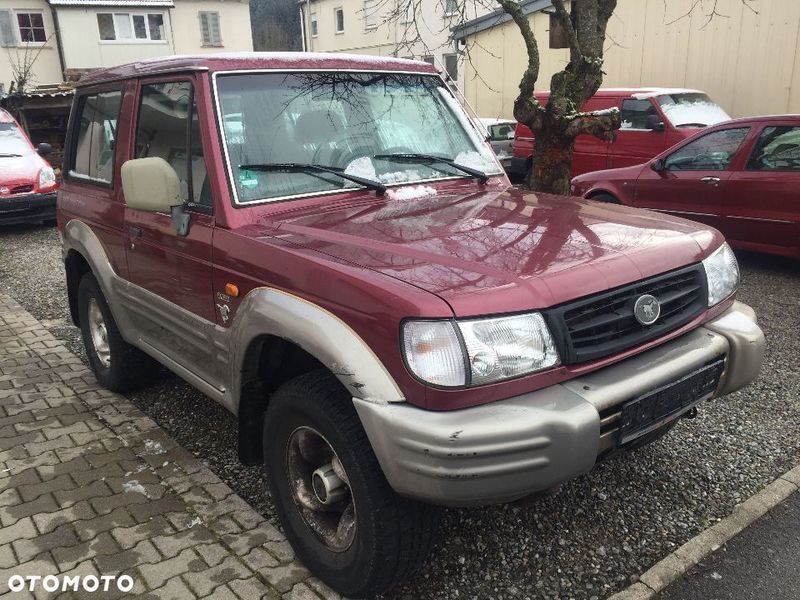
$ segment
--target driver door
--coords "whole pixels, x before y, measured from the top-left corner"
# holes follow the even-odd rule
[[[718,228],[722,225],[721,221],[726,187],[731,176],[730,168],[738,149],[747,135],[749,127],[732,127],[712,131],[691,140],[667,156],[663,157],[664,169],[660,171],[645,167],[637,182],[634,202],[636,206],[665,212],[696,221]]]

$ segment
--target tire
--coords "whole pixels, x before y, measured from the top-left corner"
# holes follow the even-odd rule
[[[159,369],[158,363],[140,350],[129,344],[123,339],[98,283],[92,274],[85,274],[80,281],[78,291],[78,310],[81,333],[89,362],[94,374],[103,387],[115,392],[130,391],[144,386],[151,381]],[[93,331],[97,334],[98,330],[103,331],[96,343]],[[95,322],[95,326],[91,325],[91,320]]]
[[[350,598],[371,597],[384,592],[415,572],[428,555],[436,535],[439,509],[398,496],[390,487],[375,456],[353,405],[351,397],[331,373],[320,370],[296,378],[282,385],[271,398],[264,418],[263,437],[265,467],[275,507],[288,539],[300,559],[314,574],[339,593]],[[301,508],[299,497],[307,498],[313,495],[313,504],[319,505],[320,494],[315,494],[311,485],[299,490],[296,476],[299,472],[307,476],[318,462],[326,466],[329,459],[340,485],[334,492],[344,494],[327,512]],[[338,521],[338,531],[349,532],[332,541],[332,533]],[[303,447],[316,461],[307,461],[297,447]],[[355,523],[353,528],[341,526],[345,523]]]
[[[608,203],[613,204],[619,204],[618,199],[612,195],[607,193],[600,193],[591,197],[590,199],[595,201]]]

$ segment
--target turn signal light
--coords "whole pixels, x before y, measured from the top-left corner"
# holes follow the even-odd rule
[[[238,286],[232,283],[227,283],[225,286],[225,292],[227,296],[234,297],[239,297],[239,291]]]

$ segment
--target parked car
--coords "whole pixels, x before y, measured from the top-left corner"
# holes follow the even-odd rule
[[[44,143],[35,148],[17,122],[7,111],[0,109],[0,225],[30,222],[54,222],[56,214],[56,191],[58,184],[53,169],[42,157],[51,151],[49,144]]]
[[[511,165],[513,142],[515,137],[516,121],[507,119],[499,119],[481,118],[480,123],[485,128],[487,137],[498,159],[505,170],[509,169]]]
[[[653,88],[603,88],[584,104],[581,110],[587,112],[619,108],[621,115],[621,126],[612,142],[604,141],[588,134],[576,137],[572,176],[603,169],[623,167],[638,164],[653,157],[673,145],[694,135],[698,130],[730,119],[729,115],[703,92],[689,89]],[[513,153],[509,172],[515,175],[526,175],[531,167],[535,135],[524,124],[517,124]],[[537,101],[544,106],[549,101],[549,92],[542,92],[535,95]]]
[[[787,115],[738,119],[708,129],[658,155],[655,159],[633,167],[600,171],[579,176],[572,181],[572,193],[583,197],[661,211],[695,220],[719,229],[734,247],[800,258],[800,115]]]
[[[351,55],[263,53],[147,60],[85,75],[75,90],[59,206],[70,312],[81,331],[92,369],[103,386],[120,392],[146,383],[157,360],[239,416],[239,458],[246,464],[264,463],[276,512],[297,555],[318,577],[348,598],[378,594],[410,574],[424,561],[436,530],[434,505],[467,506],[512,501],[561,484],[614,453],[634,449],[665,433],[679,416],[693,415],[699,402],[737,390],[757,376],[765,343],[752,309],[737,301],[738,270],[733,254],[717,231],[679,219],[577,199],[529,194],[513,189],[487,143],[434,68],[423,62]]]

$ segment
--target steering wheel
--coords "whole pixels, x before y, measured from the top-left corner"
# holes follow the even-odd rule
[[[374,153],[374,146],[375,138],[365,133],[357,134],[345,134],[326,143],[319,146],[314,154],[313,159],[314,164],[323,164],[328,166],[345,168],[353,159],[365,156],[372,156]],[[330,154],[326,157],[323,155],[326,151]],[[320,160],[326,158],[328,160]]]

